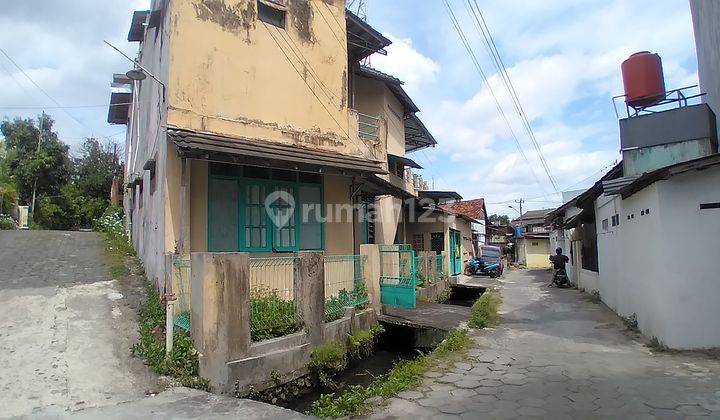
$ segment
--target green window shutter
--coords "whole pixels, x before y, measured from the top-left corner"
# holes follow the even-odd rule
[[[242,238],[242,249],[246,251],[257,252],[270,251],[271,247],[269,241],[268,216],[265,209],[265,200],[268,188],[264,183],[254,182],[243,183],[243,202],[244,214]]]
[[[299,244],[299,248],[303,250],[320,250],[324,248],[323,233],[323,208],[322,185],[300,185],[298,189],[298,201],[297,210],[300,221]]]
[[[295,205],[297,201],[294,186],[275,185],[272,191],[283,193],[274,202],[270,203],[270,208],[273,215],[273,250],[280,251],[290,251],[297,250],[297,214]],[[287,195],[291,200],[283,197]]]
[[[209,185],[208,236],[208,250],[211,252],[225,252],[236,251],[239,249],[238,232],[238,208],[239,190],[237,181],[232,179],[210,178]]]

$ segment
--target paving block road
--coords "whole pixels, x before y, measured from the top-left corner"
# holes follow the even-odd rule
[[[547,288],[551,274],[547,271],[513,270],[507,272],[501,280],[503,321],[497,328],[472,332],[473,344],[465,359],[454,364],[450,370],[430,370],[419,389],[401,393],[371,415],[376,419],[525,419],[617,419],[622,418],[643,419],[720,418],[720,361],[704,354],[688,352],[676,353],[653,352],[639,335],[626,329],[619,317],[602,304],[594,303],[576,289]]]

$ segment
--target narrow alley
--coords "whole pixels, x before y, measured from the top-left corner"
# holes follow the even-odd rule
[[[584,418],[682,418],[686,416],[720,416],[720,362],[700,353],[673,353],[655,352],[642,343],[639,335],[627,330],[621,319],[602,304],[594,303],[585,295],[574,289],[548,288],[550,272],[537,270],[515,270],[506,272],[501,288],[503,299],[502,314],[503,320],[497,328],[475,331],[473,335],[474,345],[466,360],[459,362],[448,372],[430,371],[419,389],[405,392],[390,400],[388,406],[374,414],[372,418],[462,418],[471,419],[550,418],[557,419]]]

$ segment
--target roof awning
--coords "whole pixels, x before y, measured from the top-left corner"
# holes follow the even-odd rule
[[[581,210],[579,213],[566,220],[562,227],[565,229],[574,228],[581,224],[583,220],[586,215],[586,210]]]
[[[437,142],[416,114],[410,114],[405,120],[404,126],[405,130],[405,146],[406,152],[410,152],[428,147],[434,147],[437,143]]]
[[[127,40],[130,42],[138,42],[143,41],[144,33],[145,29],[144,24],[146,23],[147,19],[151,12],[150,10],[142,10],[133,12],[130,29],[128,35]]]
[[[389,46],[392,42],[375,29],[352,12],[346,9],[347,50],[348,52],[348,57],[358,62],[376,52],[383,54],[385,47]]]
[[[130,80],[123,74],[113,74],[113,81],[111,84],[111,95],[107,121],[112,124],[127,124],[129,116],[130,106],[129,104],[132,102],[132,85]]]
[[[406,157],[392,154],[388,153],[388,161],[393,160],[404,165],[404,166],[417,169],[423,169],[422,166],[421,166],[411,159]]]
[[[340,153],[307,148],[293,144],[285,144],[241,137],[230,137],[207,133],[203,133],[187,130],[168,128],[167,133],[184,155],[192,158],[242,164],[253,164],[257,165],[259,161],[269,166],[290,167],[302,170],[314,171],[326,167],[335,168],[343,171],[380,174],[388,173],[382,166],[382,162],[369,160],[363,157],[346,155]]]

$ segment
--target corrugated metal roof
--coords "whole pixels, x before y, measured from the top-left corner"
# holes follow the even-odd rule
[[[319,168],[324,167],[330,167],[337,168],[352,172],[362,172],[380,174],[386,174],[381,162],[369,160],[363,157],[347,155],[333,152],[307,148],[296,144],[285,144],[256,139],[237,137],[229,137],[215,134],[198,132],[190,130],[168,128],[167,134],[181,150],[185,153],[202,159],[204,155],[219,155],[228,157],[237,156],[266,160],[270,162],[275,161],[289,162],[298,166]]]

